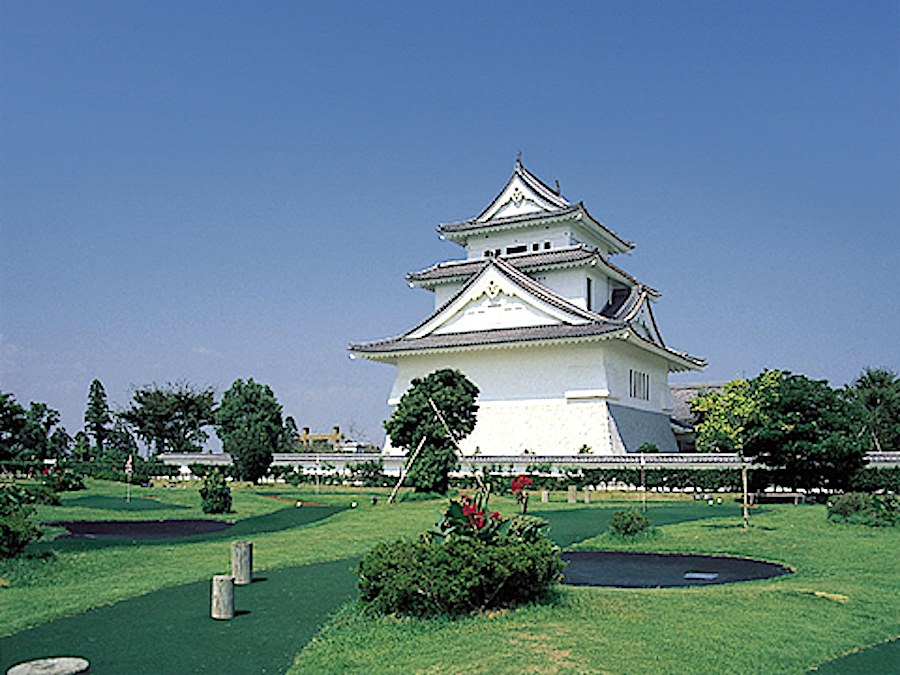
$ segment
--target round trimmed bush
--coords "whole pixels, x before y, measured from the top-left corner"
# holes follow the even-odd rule
[[[560,561],[560,548],[548,539],[526,542],[505,538],[495,542],[488,542],[472,537],[456,537],[437,544],[424,539],[414,542],[401,540],[377,545],[358,565],[360,598],[368,612],[384,614],[394,613],[414,616],[459,615],[492,608],[512,606],[539,599],[558,581],[565,563]]]

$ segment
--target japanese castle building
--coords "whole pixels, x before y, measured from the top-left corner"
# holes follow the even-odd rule
[[[397,366],[398,374],[388,403],[395,406],[414,378],[447,367],[461,371],[480,388],[478,420],[474,432],[461,444],[464,454],[501,455],[573,455],[587,446],[593,454],[619,454],[636,451],[643,443],[653,443],[663,452],[678,451],[670,419],[673,403],[668,384],[668,372],[702,369],[706,362],[665,346],[650,307],[661,295],[610,262],[614,255],[629,252],[634,246],[593,218],[582,203],[572,204],[525,169],[517,159],[511,178],[490,205],[474,219],[438,226],[440,235],[466,249],[466,259],[440,263],[407,276],[411,283],[434,293],[434,313],[399,337],[349,346],[352,354]]]

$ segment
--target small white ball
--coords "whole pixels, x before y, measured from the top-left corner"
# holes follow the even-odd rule
[[[356,508],[357,506],[358,505],[356,501],[353,501],[351,504],[351,508]]]
[[[302,506],[302,502],[301,501],[297,501],[296,503],[296,507],[299,508],[303,507]]]

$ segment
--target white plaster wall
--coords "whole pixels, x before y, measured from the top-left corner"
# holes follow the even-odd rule
[[[567,225],[550,225],[532,229],[526,228],[474,236],[468,239],[466,246],[467,252],[467,258],[482,258],[487,250],[501,249],[502,254],[506,254],[506,248],[512,246],[527,245],[528,252],[532,252],[532,245],[537,243],[541,251],[545,250],[544,243],[549,241],[552,248],[570,246],[572,242],[571,228]]]
[[[614,450],[610,435],[610,418],[604,401],[533,400],[508,402],[481,402],[476,429],[460,444],[464,454],[471,454],[477,450],[481,455],[504,454],[516,454],[565,455],[575,454],[584,445],[589,446],[593,454],[613,454]]]
[[[660,412],[671,408],[671,397],[668,385],[668,368],[665,360],[621,340],[614,340],[606,343],[604,354],[606,371],[611,395],[618,399],[618,403],[639,409]],[[650,377],[650,397],[648,401],[629,397],[629,371],[632,369],[647,373]]]
[[[500,348],[439,355],[432,354],[402,358],[398,365],[398,374],[389,401],[393,406],[408,388],[413,377],[422,377],[440,368],[453,368],[461,371],[480,388],[479,402],[539,400],[564,400],[568,391],[596,391],[608,389],[604,351],[612,341],[600,342],[538,347]]]

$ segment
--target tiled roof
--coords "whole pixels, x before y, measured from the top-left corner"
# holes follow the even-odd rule
[[[594,262],[619,275],[633,284],[640,284],[636,279],[604,258],[595,248],[586,244],[580,244],[574,246],[513,255],[502,255],[498,257],[520,270],[528,272],[559,266],[583,264]],[[436,282],[468,277],[481,271],[488,262],[489,258],[476,258],[466,260],[442,262],[424,270],[407,274],[407,280],[426,282],[432,281]],[[659,297],[660,293],[651,287],[643,286],[653,297]]]
[[[697,420],[691,409],[691,401],[699,395],[711,391],[719,392],[723,390],[724,385],[720,384],[672,384],[670,389],[674,405],[672,417],[681,422],[691,425]]]
[[[379,341],[351,345],[350,350],[368,354],[403,352],[437,349],[495,345],[546,340],[573,339],[608,334],[625,329],[624,325],[611,323],[606,324],[587,323],[573,325],[569,324],[489,330],[446,334],[434,334],[419,338],[403,336]]]

